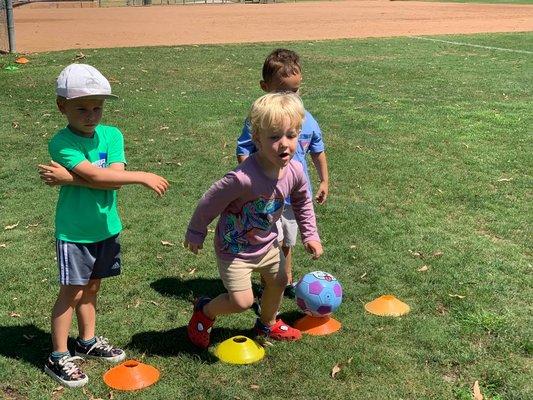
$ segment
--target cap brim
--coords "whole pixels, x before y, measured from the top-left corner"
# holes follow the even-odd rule
[[[93,95],[95,94],[91,95],[79,96],[67,98],[67,100],[80,99],[80,98],[87,99],[112,99],[112,100],[120,98],[116,95],[111,94]]]

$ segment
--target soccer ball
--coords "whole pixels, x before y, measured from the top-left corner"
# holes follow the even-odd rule
[[[342,301],[342,288],[338,280],[330,274],[322,271],[315,271],[307,274],[302,277],[297,284],[295,289],[296,295],[296,302],[299,308],[307,314],[316,317],[323,317],[328,316],[338,308]]]

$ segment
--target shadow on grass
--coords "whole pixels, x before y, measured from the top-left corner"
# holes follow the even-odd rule
[[[168,277],[157,280],[151,284],[152,289],[165,296],[191,300],[191,292],[193,298],[203,295],[213,298],[227,291],[223,285],[220,279],[195,278],[187,280],[182,280],[175,277]],[[253,289],[256,294],[259,285],[253,284]]]
[[[294,323],[306,315],[296,310],[290,310],[292,311],[283,312],[279,314],[279,317],[286,323],[294,327]]]
[[[41,370],[48,355],[51,350],[51,336],[49,332],[46,332],[34,325],[29,324],[18,326],[0,326],[0,355],[5,357],[23,361]]]
[[[210,363],[218,362],[218,359],[208,350],[201,350],[194,346],[189,340],[187,336],[187,327],[186,326],[164,331],[150,331],[134,334],[130,342],[126,347],[134,349],[140,352],[145,352],[151,355],[166,356],[176,356],[182,354],[188,354],[199,357],[203,361]],[[213,347],[219,343],[231,337],[238,335],[243,335],[251,337],[251,330],[247,331],[214,327],[211,337],[211,343]]]

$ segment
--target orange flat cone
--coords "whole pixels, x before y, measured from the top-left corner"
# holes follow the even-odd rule
[[[335,332],[339,330],[342,326],[340,322],[329,316],[321,317],[315,317],[307,315],[295,322],[294,327],[304,333],[312,335],[327,335]]]
[[[160,373],[157,369],[149,365],[133,360],[128,360],[121,364],[108,370],[103,377],[105,383],[112,388],[118,390],[131,391],[141,389],[150,386],[159,380]]]
[[[15,62],[19,64],[25,64],[29,62],[29,61],[30,60],[25,57],[20,57],[16,59]]]
[[[383,295],[368,303],[364,306],[367,311],[373,314],[381,316],[400,316],[409,313],[410,309],[409,305],[399,300],[393,295]]]

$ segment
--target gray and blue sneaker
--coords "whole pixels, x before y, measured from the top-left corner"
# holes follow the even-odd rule
[[[94,343],[85,346],[79,341],[81,340],[76,340],[75,355],[85,358],[91,358],[104,360],[109,362],[116,363],[121,361],[125,359],[126,355],[123,349],[114,347],[110,345],[108,339],[98,335],[95,339]]]
[[[65,387],[73,388],[82,387],[88,383],[88,377],[74,361],[84,361],[81,357],[66,355],[55,361],[50,357],[45,363],[44,368],[44,372]]]

